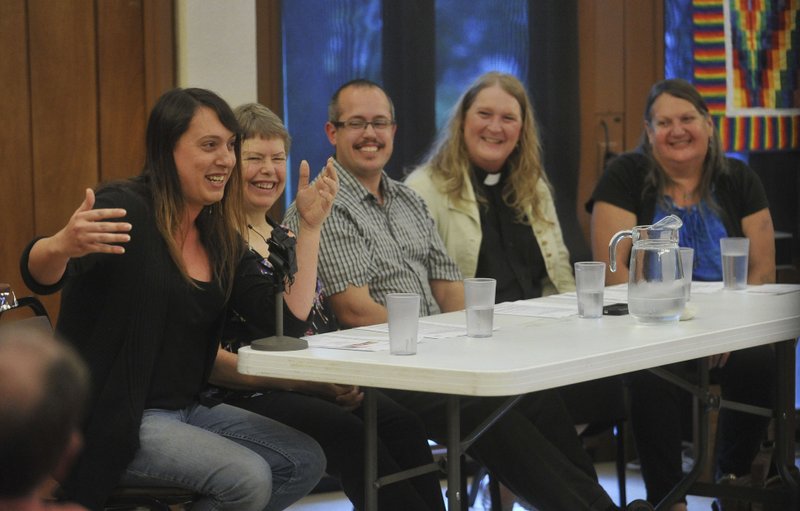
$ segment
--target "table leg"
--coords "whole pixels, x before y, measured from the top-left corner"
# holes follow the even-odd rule
[[[378,489],[376,484],[378,476],[377,465],[377,419],[376,400],[373,389],[364,388],[364,399],[363,403],[364,411],[365,437],[365,511],[377,511],[377,493]]]
[[[448,426],[447,443],[447,463],[448,483],[447,487],[448,503],[448,509],[457,511],[461,509],[461,482],[460,475],[462,454],[461,449],[460,426],[460,415],[459,396],[455,395],[448,395],[447,400],[447,422]]]
[[[689,488],[698,478],[705,465],[707,456],[707,446],[709,442],[709,413],[713,405],[713,397],[709,395],[709,367],[708,358],[698,359],[698,374],[699,382],[697,386],[697,392],[694,396],[694,405],[697,411],[696,416],[696,436],[694,445],[695,463],[690,472],[656,506],[656,511],[666,511],[686,493]],[[650,370],[662,377],[679,384],[676,378],[660,368]]]
[[[776,401],[774,410],[723,400],[709,393],[709,366],[707,358],[700,359],[698,368],[699,384],[695,386],[660,368],[649,369],[665,379],[693,393],[696,408],[695,419],[695,465],[691,471],[656,507],[657,511],[667,510],[684,494],[722,497],[786,506],[788,510],[797,508],[800,497],[798,490],[800,483],[790,468],[794,465],[794,380],[796,339],[775,343],[776,363]],[[750,487],[722,486],[715,483],[700,483],[696,481],[707,461],[707,446],[709,442],[709,411],[722,407],[775,418],[775,440],[774,463],[783,484],[782,490]]]
[[[775,434],[775,457],[774,462],[781,479],[795,499],[794,506],[798,506],[798,481],[788,468],[795,464],[795,447],[794,442],[795,420],[795,386],[784,384],[784,382],[795,382],[794,376],[796,360],[796,340],[788,340],[775,344],[776,366],[776,382],[777,386],[776,401]]]

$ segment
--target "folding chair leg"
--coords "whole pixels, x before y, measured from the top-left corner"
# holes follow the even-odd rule
[[[615,424],[616,434],[616,468],[619,491],[619,504],[623,509],[627,503],[626,486],[626,471],[625,448],[624,440],[625,436],[624,421],[620,421]]]

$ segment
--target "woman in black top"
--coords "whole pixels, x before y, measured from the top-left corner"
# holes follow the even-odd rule
[[[242,227],[238,124],[228,105],[213,93],[200,89],[176,89],[161,96],[148,122],[146,162],[141,176],[86,192],[85,199],[64,228],[52,236],[33,240],[23,255],[21,267],[27,285],[38,294],[63,290],[57,332],[75,345],[90,367],[93,389],[84,432],[86,447],[64,486],[67,496],[93,509],[100,508],[109,493],[118,483],[180,485],[206,496],[193,509],[283,509],[310,491],[320,478],[326,462],[318,444],[308,436],[256,414],[226,405],[211,406],[199,398],[211,372],[228,306],[264,329],[273,332],[275,284],[259,272],[258,259],[247,250],[239,235]],[[286,331],[296,335],[305,330],[305,313],[287,314]],[[320,191],[328,202],[333,198]]]
[[[640,225],[650,225],[670,214],[678,216],[684,221],[679,233],[680,245],[694,248],[693,280],[720,281],[722,275],[719,239],[728,236],[747,236],[750,240],[748,284],[775,282],[774,230],[764,188],[755,173],[743,163],[725,156],[708,107],[699,92],[688,82],[678,79],[660,81],[652,87],[646,103],[642,142],[637,151],[624,154],[613,160],[597,185],[587,206],[591,214],[592,247],[595,259],[609,263],[608,243],[614,233]],[[690,416],[690,394],[648,371],[627,374],[632,423],[648,499],[654,504],[663,500],[683,477],[681,452],[684,424]],[[722,399],[766,407],[772,406],[774,388],[773,351],[770,345],[710,356],[711,380],[722,385]],[[769,418],[723,408],[719,415],[715,458],[718,477],[729,474],[738,477],[748,473],[768,426]],[[670,371],[684,377],[695,378],[696,360],[666,366]],[[631,247],[629,243],[617,251],[617,267],[627,270]],[[606,285],[627,281],[628,271],[606,272]],[[684,495],[677,495],[679,501],[670,507],[670,511],[683,511],[687,509]]]
[[[222,351],[218,355],[211,381],[221,386],[215,390],[226,402],[280,421],[308,434],[320,443],[327,457],[327,473],[339,478],[345,493],[357,509],[364,509],[364,454],[363,393],[357,386],[242,375],[236,371],[237,349],[267,334],[234,313],[227,322]],[[242,146],[245,208],[248,222],[246,236],[251,250],[261,258],[261,271],[270,276],[274,271],[267,257],[271,251],[266,241],[274,229],[281,229],[268,219],[267,212],[282,195],[286,179],[286,159],[291,139],[280,119],[265,106],[253,103],[240,106],[235,111],[244,135]],[[300,178],[295,202],[301,227],[297,240],[298,270],[284,297],[290,310],[312,310],[309,320],[311,333],[319,333],[336,329],[336,321],[327,304],[316,276],[320,229],[327,215],[327,209],[319,210],[315,189],[308,185],[308,165],[304,161],[300,167]],[[380,476],[433,462],[424,428],[417,417],[378,391],[374,391],[378,405],[378,467]],[[381,511],[443,510],[444,506],[438,477],[432,473],[382,487],[378,494],[378,504]],[[319,179],[336,182],[335,166],[330,161]]]

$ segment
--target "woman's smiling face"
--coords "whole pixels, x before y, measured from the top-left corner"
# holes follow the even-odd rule
[[[699,171],[706,157],[710,140],[713,135],[713,124],[710,118],[704,115],[689,101],[664,93],[659,96],[653,103],[650,111],[652,121],[645,125],[646,131],[649,141],[652,146],[655,159],[667,170],[675,166],[689,165]]]
[[[286,178],[286,162],[287,158],[284,140],[278,137],[268,139],[259,136],[243,140],[242,147],[244,194],[247,208],[264,212],[268,210],[278,199],[284,191]]]
[[[464,140],[470,160],[473,164],[490,173],[497,172],[505,165],[506,161],[518,143],[522,127],[521,108],[517,100],[498,85],[493,85],[482,90],[476,95],[474,101],[465,114],[464,125]]]
[[[173,156],[186,205],[195,215],[204,207],[222,200],[226,184],[236,163],[235,142],[236,136],[222,124],[214,111],[204,106],[197,109],[186,132],[179,138],[173,151]]]

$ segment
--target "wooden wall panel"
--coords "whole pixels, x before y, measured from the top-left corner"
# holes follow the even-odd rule
[[[18,268],[20,253],[33,236],[34,230],[32,153],[29,116],[30,106],[25,0],[0,0],[0,47],[3,53],[0,63],[0,140],[0,186],[0,282],[10,283],[19,295],[25,294]]]
[[[53,2],[46,0],[28,0],[31,84],[31,114],[32,124],[35,230],[37,235],[52,235],[63,226],[84,198],[84,189],[95,185],[98,178],[97,80],[95,53],[95,13],[93,0],[75,0],[68,2]],[[56,310],[58,297],[47,296],[44,303],[51,312]]]
[[[46,0],[29,0],[29,19],[31,62],[32,133],[34,153],[34,186],[36,209],[36,232],[42,234],[51,234],[63,226],[83,199],[84,189],[94,185],[98,179],[97,75],[95,56],[95,14],[93,0],[75,0],[68,2],[53,2]]]
[[[175,86],[175,30],[174,26],[175,22],[174,5],[172,0],[143,0],[144,63],[145,69],[145,98],[144,111],[147,116],[157,100],[163,93]]]
[[[579,0],[579,34],[581,118],[581,151],[577,198],[577,216],[585,237],[589,240],[589,216],[584,207],[604,169],[604,156],[607,150],[617,153],[633,149],[638,142],[642,129],[643,108],[647,92],[653,83],[663,77],[664,60],[663,37],[663,0],[644,2],[637,0]]]
[[[0,282],[10,282],[20,297],[31,293],[21,282],[17,265],[21,250],[36,235],[51,235],[62,227],[83,200],[85,188],[95,186],[99,181],[134,175],[140,171],[143,158],[146,117],[157,98],[174,84],[174,4],[172,0],[0,0],[0,46],[3,50],[0,66],[0,155],[6,164],[0,166],[0,204],[5,206],[0,215]],[[43,298],[51,315],[57,316],[59,294]]]
[[[649,90],[654,83],[664,78],[664,51],[663,2],[642,2],[638,0],[625,0],[625,54],[624,77],[625,84],[624,107],[625,114],[624,123],[624,150],[632,150],[638,145],[643,128],[644,107]]]
[[[595,89],[595,103],[592,109],[597,113],[619,113],[623,111],[626,85],[623,72],[626,45],[625,34],[620,28],[622,23],[626,16],[624,0],[599,0],[595,2],[594,33],[590,46],[584,49],[593,54],[593,85]]]
[[[280,0],[256,0],[256,46],[257,70],[257,93],[258,101],[269,108],[283,120],[283,91],[282,34]],[[284,217],[284,202],[282,198],[274,203],[267,214],[272,218],[279,219]]]
[[[144,136],[146,125],[145,98],[145,77],[143,15],[142,1],[110,2],[100,0],[97,4],[97,21],[99,128],[99,146],[100,156],[99,181],[107,181],[129,177],[140,173],[144,160]]]
[[[282,61],[281,17],[280,0],[256,0],[256,37],[258,101],[274,111],[279,117],[283,118]]]

